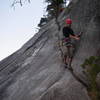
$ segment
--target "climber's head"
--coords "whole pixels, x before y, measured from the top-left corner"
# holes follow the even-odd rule
[[[72,22],[73,21],[69,18],[65,20],[65,21],[67,25],[67,26],[71,26]]]

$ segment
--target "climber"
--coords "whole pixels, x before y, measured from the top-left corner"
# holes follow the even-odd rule
[[[72,59],[72,54],[71,49],[73,48],[73,44],[71,42],[71,38],[76,39],[74,40],[79,40],[79,38],[80,40],[79,35],[75,35],[71,27],[72,22],[73,21],[69,18],[65,20],[66,24],[63,28],[62,32],[63,30],[63,34],[64,38],[63,41],[65,44],[66,51],[64,55],[63,60],[66,65],[67,68],[69,66],[70,68]]]

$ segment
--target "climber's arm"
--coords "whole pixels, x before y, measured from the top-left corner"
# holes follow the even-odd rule
[[[76,40],[77,40],[81,39],[76,35],[70,35],[70,38],[72,38]]]

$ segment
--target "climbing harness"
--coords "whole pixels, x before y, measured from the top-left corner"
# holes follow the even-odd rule
[[[68,68],[72,70],[71,63],[74,55],[75,47],[73,43],[72,44],[70,38],[66,38],[62,40],[62,49],[64,45],[65,46],[67,51],[66,53],[68,54],[64,54],[64,55],[65,59],[64,57],[65,68]],[[81,33],[77,36],[80,37],[81,37],[81,36],[83,32],[79,32]],[[65,57],[65,55],[66,55],[66,56]],[[66,61],[67,61],[67,62],[66,63]]]

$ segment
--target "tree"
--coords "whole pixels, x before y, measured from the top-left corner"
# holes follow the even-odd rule
[[[63,7],[63,3],[64,5],[66,0],[45,0],[46,3],[48,3],[46,11],[48,12],[48,15],[46,15],[50,18],[51,17],[52,18],[56,17],[57,19],[57,17],[62,10],[61,8]],[[15,7],[16,4],[20,4],[22,7],[23,5],[26,1],[30,3],[32,1],[30,0],[14,0],[12,4],[12,7]]]
[[[30,3],[32,1],[30,0],[14,0],[12,4],[12,8],[13,7],[17,4],[20,4],[22,7],[23,3],[25,3],[27,1]]]
[[[48,3],[46,11],[49,13],[47,14],[53,18],[54,17],[58,18],[57,17],[60,13],[60,8],[61,10],[62,6],[65,2],[64,0],[45,0],[46,3]]]

